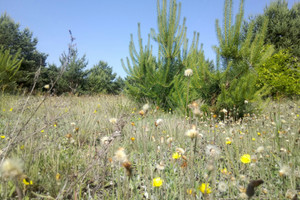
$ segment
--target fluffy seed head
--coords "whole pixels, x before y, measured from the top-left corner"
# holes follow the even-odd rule
[[[21,176],[22,174],[23,176],[23,169],[22,171],[23,166],[22,162],[20,160],[16,159],[6,159],[3,163],[1,167],[1,173],[2,177],[7,178],[16,178]]]
[[[193,70],[191,69],[186,69],[184,73],[184,76],[188,77],[193,75]]]

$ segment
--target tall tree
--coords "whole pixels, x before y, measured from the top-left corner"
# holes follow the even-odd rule
[[[288,8],[288,2],[285,0],[278,0],[271,2],[269,6],[265,8],[264,13],[253,18],[249,20],[255,23],[255,30],[258,31],[262,28],[263,24],[263,19],[266,18],[268,19],[267,32],[266,31],[265,43],[274,45],[276,52],[282,49],[289,49],[292,55],[296,56],[300,59],[300,42],[299,37],[300,39],[300,2],[295,2],[291,9]]]
[[[18,52],[13,56],[11,55],[9,50],[5,50],[2,48],[0,48],[0,90],[4,91],[5,90],[11,90],[15,89],[16,85],[16,80],[14,77],[15,75],[18,71],[22,62],[22,60],[18,59],[19,55],[20,52]]]
[[[20,52],[18,55],[19,59],[23,59],[21,66],[18,73],[16,75],[18,78],[18,82],[17,80],[18,85],[26,88],[30,88],[33,84],[34,75],[37,70],[41,67],[46,67],[46,61],[47,55],[38,51],[36,47],[38,42],[37,38],[33,38],[32,32],[27,28],[20,30],[20,24],[16,23],[5,13],[0,17],[0,45],[6,50],[10,50],[11,55],[16,55],[19,50]]]
[[[112,68],[107,63],[103,61],[99,61],[99,63],[95,65],[91,69],[87,71],[86,84],[86,88],[84,89],[88,92],[93,94],[98,93],[106,93],[110,94],[115,93],[119,93],[121,89],[121,85],[120,84],[118,88],[118,84],[117,80],[119,81],[121,80],[116,79],[116,73],[113,73]]]
[[[224,12],[223,29],[220,27],[218,19],[216,22],[216,30],[219,42],[219,46],[215,46],[214,48],[217,54],[218,68],[220,73],[218,77],[218,80],[220,88],[218,97],[216,102],[217,110],[224,108],[231,111],[235,110],[237,112],[232,114],[237,118],[242,117],[245,111],[250,112],[249,108],[250,104],[246,104],[243,102],[258,100],[261,91],[257,91],[255,78],[256,76],[255,68],[261,65],[272,55],[273,51],[272,46],[264,46],[264,41],[267,28],[268,20],[264,18],[262,28],[253,38],[253,32],[254,24],[252,23],[248,26],[247,34],[244,40],[242,40],[242,26],[244,10],[244,0],[240,0],[240,5],[239,12],[236,16],[234,24],[232,17],[232,0],[225,0]]]
[[[122,66],[129,75],[126,82],[127,91],[131,96],[140,100],[144,99],[164,107],[170,106],[170,101],[169,97],[172,90],[175,76],[182,73],[185,68],[182,63],[182,57],[181,52],[187,41],[186,38],[185,18],[181,26],[179,23],[180,21],[180,11],[181,5],[176,3],[176,0],[170,0],[169,5],[169,9],[167,9],[167,1],[163,0],[161,5],[159,0],[157,2],[157,13],[158,33],[152,28],[150,37],[149,33],[147,45],[143,46],[143,44],[140,32],[140,25],[138,25],[138,51],[135,47],[133,40],[133,36],[131,34],[131,41],[129,47],[131,63],[128,57],[127,60],[127,67],[122,59]],[[158,55],[154,57],[150,43],[151,35],[154,41],[158,46]]]

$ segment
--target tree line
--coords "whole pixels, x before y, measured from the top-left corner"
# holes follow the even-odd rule
[[[8,14],[5,13],[0,16],[0,89],[5,92],[14,93],[20,90],[31,91],[34,85],[35,92],[42,92],[45,85],[54,86],[52,93],[59,95],[64,93],[81,94],[97,94],[101,93],[110,94],[117,94],[121,92],[124,85],[124,80],[113,73],[112,67],[106,62],[101,60],[90,69],[87,69],[88,62],[85,55],[80,57],[74,41],[71,31],[70,32],[71,41],[68,47],[68,53],[63,52],[60,57],[60,66],[53,64],[46,64],[47,54],[38,51],[36,46],[38,42],[37,38],[33,38],[33,33],[27,28],[20,30],[20,25],[13,20]]]

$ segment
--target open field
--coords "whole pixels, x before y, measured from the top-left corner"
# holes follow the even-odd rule
[[[292,199],[300,190],[300,101],[285,101],[271,102],[266,106],[260,115],[246,116],[242,122],[232,122],[230,118],[219,122],[217,116],[184,118],[171,110],[164,112],[154,105],[150,105],[149,109],[144,108],[144,114],[141,112],[143,105],[138,105],[122,96],[76,97],[50,97],[42,102],[43,96],[33,97],[15,96],[0,95],[0,135],[1,165],[0,199],[16,199],[22,194],[25,199],[243,199],[253,195],[252,199]],[[254,194],[250,193],[254,187]]]

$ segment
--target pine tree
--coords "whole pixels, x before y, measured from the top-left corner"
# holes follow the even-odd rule
[[[173,104],[170,98],[171,92],[174,85],[174,81],[176,76],[183,73],[185,67],[182,63],[183,55],[182,56],[183,47],[187,46],[185,19],[183,21],[182,25],[179,25],[180,19],[180,11],[181,5],[176,3],[176,0],[171,0],[169,3],[169,12],[167,12],[167,0],[162,0],[162,7],[159,0],[157,2],[157,10],[158,32],[153,29],[151,31],[151,36],[149,33],[147,45],[143,46],[140,30],[140,25],[138,25],[138,34],[139,48],[137,52],[134,44],[132,35],[129,49],[131,62],[127,57],[127,67],[122,59],[123,68],[128,74],[126,84],[127,88],[126,90],[128,94],[140,101],[145,100],[159,105],[163,107],[169,107]],[[156,58],[153,54],[152,47],[150,44],[151,38],[155,41],[158,46],[158,54]]]
[[[232,111],[232,113],[236,119],[243,116],[244,112],[250,112],[250,104],[245,105],[245,101],[250,102],[258,100],[265,88],[259,91],[256,87],[256,73],[255,68],[261,65],[273,54],[273,46],[264,46],[264,41],[267,28],[268,20],[264,19],[262,28],[253,38],[253,30],[254,24],[252,23],[248,26],[247,34],[244,40],[242,39],[242,26],[244,9],[243,7],[244,1],[240,0],[240,5],[239,12],[236,16],[234,24],[232,17],[232,0],[225,0],[224,12],[223,31],[219,24],[219,20],[216,21],[216,29],[219,42],[219,46],[215,46],[214,48],[217,54],[217,61],[218,71],[215,77],[220,89],[215,96],[218,96],[216,101],[211,103],[215,103],[215,113],[224,108]],[[234,108],[239,112],[233,112]],[[247,105],[249,109],[244,109]]]

